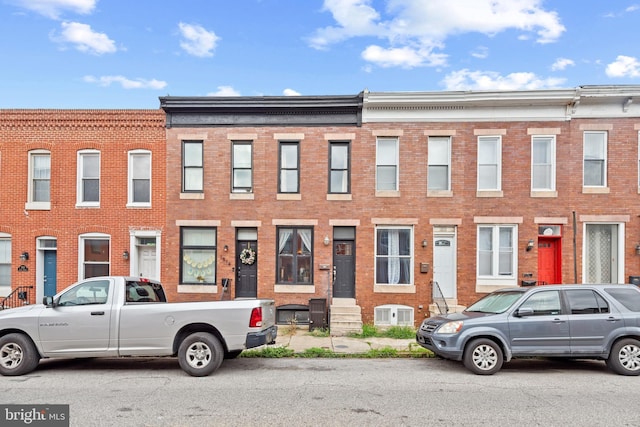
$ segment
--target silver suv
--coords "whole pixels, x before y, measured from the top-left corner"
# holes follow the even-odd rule
[[[464,366],[476,374],[490,375],[500,370],[503,364],[516,357],[556,357],[605,360],[611,370],[622,375],[640,375],[640,289],[632,285],[551,285],[528,288],[511,288],[493,292],[471,305],[463,312],[425,319],[417,332],[416,338],[418,343],[443,358],[462,361]]]

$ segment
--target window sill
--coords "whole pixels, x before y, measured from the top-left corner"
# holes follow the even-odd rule
[[[274,293],[292,293],[311,294],[315,293],[315,285],[289,285],[275,284],[274,289]]]
[[[293,201],[302,200],[301,194],[299,193],[278,193],[277,196],[277,200],[284,200]]]
[[[327,194],[326,200],[331,201],[351,201],[352,199],[352,195],[350,194],[342,194],[330,193],[332,194]]]
[[[230,193],[229,196],[229,200],[254,200],[254,194],[252,193]]]
[[[100,208],[100,205],[98,204],[93,204],[83,203],[79,203],[81,204],[77,204],[74,206],[78,209],[96,209]]]
[[[610,192],[610,188],[606,187],[583,187],[582,193],[585,194],[609,194]]]
[[[401,195],[400,191],[396,190],[376,190],[375,196],[377,197],[388,198],[396,198],[401,197]]]
[[[139,203],[129,203],[125,206],[128,208],[134,208],[147,209],[151,208],[151,204],[149,203],[143,203],[145,204]]]
[[[25,204],[25,209],[28,210],[51,210],[51,203],[49,202],[28,202],[26,203]]]
[[[204,285],[188,284],[178,285],[178,290],[177,288],[178,293],[195,293],[214,294],[218,293],[218,286],[216,285],[202,284]]]
[[[453,197],[453,191],[449,190],[428,190],[427,193],[427,197],[443,197],[441,198],[449,197]]]
[[[481,198],[500,198],[504,197],[503,192],[504,191],[494,190],[478,190],[476,194],[476,197]]]
[[[412,294],[416,294],[416,285],[404,285],[399,284],[395,285],[383,284],[374,284],[374,293],[393,293]]]
[[[557,191],[547,190],[538,190],[536,191],[531,191],[530,196],[532,198],[556,198],[558,197],[558,193]]]
[[[180,199],[189,200],[204,200],[204,193],[180,193]]]

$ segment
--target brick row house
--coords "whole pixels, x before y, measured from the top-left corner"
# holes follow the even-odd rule
[[[582,86],[574,89],[484,92],[368,92],[347,96],[261,97],[161,97],[159,111],[84,112],[0,110],[0,173],[11,192],[0,195],[0,283],[5,291],[30,283],[43,290],[46,244],[57,241],[58,285],[106,269],[86,270],[91,245],[83,239],[109,240],[109,274],[156,274],[166,286],[171,300],[191,301],[230,298],[275,298],[279,323],[330,323],[333,334],[360,328],[363,322],[381,325],[415,325],[435,310],[459,310],[481,295],[498,288],[553,283],[622,283],[640,281],[640,138],[640,86]],[[149,205],[138,206],[130,200],[138,168],[131,166],[131,156],[146,153],[152,157]],[[100,204],[79,197],[82,181],[96,178],[80,166],[92,162],[100,152]],[[32,188],[40,188],[41,154],[50,154],[50,210],[34,205]],[[18,258],[25,251],[37,256],[27,261]]]

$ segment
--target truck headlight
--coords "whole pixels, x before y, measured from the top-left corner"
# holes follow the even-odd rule
[[[461,330],[463,325],[463,321],[452,321],[442,325],[438,330],[437,332],[443,334],[453,334],[457,333]]]

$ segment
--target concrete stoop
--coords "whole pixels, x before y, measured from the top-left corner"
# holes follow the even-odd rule
[[[334,298],[332,303],[330,306],[330,332],[331,336],[344,336],[354,332],[357,333],[362,333],[362,322],[361,307],[357,305],[355,299],[347,298]]]

